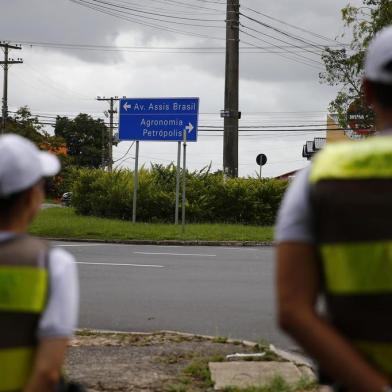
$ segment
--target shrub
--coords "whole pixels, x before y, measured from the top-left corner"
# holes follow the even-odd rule
[[[188,222],[201,223],[207,222],[236,223],[260,225],[270,225],[274,223],[275,217],[287,185],[287,181],[272,179],[263,179],[245,178],[225,179],[220,172],[212,173],[208,167],[200,171],[192,172],[187,172],[187,189],[186,214]],[[109,173],[94,169],[80,169],[74,181],[73,188],[73,205],[79,214],[128,220],[132,220],[133,186],[133,172],[122,170]],[[142,168],[139,173],[139,184],[137,214],[138,221],[149,222],[173,222],[174,217],[175,201],[176,171],[174,165],[164,166],[154,164],[150,170]]]
[[[71,191],[72,187],[73,187],[73,183],[77,177],[78,173],[78,167],[70,165],[66,165],[57,176],[51,177],[46,180],[46,192],[47,196],[53,198],[57,199],[61,197],[63,193]]]

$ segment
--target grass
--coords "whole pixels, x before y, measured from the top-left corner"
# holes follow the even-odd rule
[[[199,357],[195,358],[182,370],[182,375],[178,377],[174,383],[169,384],[164,387],[164,392],[175,392],[212,391],[213,385],[209,368],[209,362],[224,362],[224,356],[217,354],[207,358]]]
[[[72,208],[51,208],[42,210],[30,228],[30,233],[36,236],[58,238],[73,238],[107,240],[187,240],[214,241],[271,241],[273,237],[273,231],[272,227],[264,227],[240,225],[218,224],[192,224],[186,225],[185,233],[182,232],[182,228],[173,224],[152,224],[138,223],[134,224],[127,221],[81,216],[77,215]]]
[[[234,388],[227,388],[222,391],[225,392],[288,392],[317,391],[317,383],[306,378],[301,379],[296,385],[291,385],[286,382],[282,377],[278,376],[274,377],[269,384],[263,387]]]
[[[183,371],[183,375],[177,379],[175,383],[168,385],[164,388],[165,392],[186,392],[203,390],[204,391],[211,391],[213,387],[213,384],[208,364],[210,362],[220,362],[224,361],[224,357],[219,355],[209,358],[195,358]],[[224,389],[223,392],[292,392],[317,391],[318,384],[316,382],[305,377],[301,378],[295,385],[291,385],[284,380],[281,376],[276,376],[271,380],[269,384],[262,387],[251,387],[245,388],[229,387]]]
[[[227,337],[221,336],[216,336],[218,337],[214,337],[212,341],[214,343],[223,344],[227,343],[228,339]]]

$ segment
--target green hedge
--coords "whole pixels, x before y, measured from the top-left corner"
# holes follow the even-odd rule
[[[224,179],[222,172],[210,173],[208,168],[198,172],[187,172],[187,222],[199,223],[208,222],[237,223],[261,225],[270,225],[274,223],[275,217],[287,185],[287,181],[268,179],[241,178],[233,179]],[[80,169],[74,181],[73,188],[73,205],[79,214],[127,220],[132,220],[133,178],[133,173],[129,171],[117,171],[110,173],[93,169]],[[166,166],[154,165],[150,170],[142,169],[139,173],[139,186],[137,211],[138,221],[149,222],[163,222],[172,223],[174,218],[176,171],[173,165]]]

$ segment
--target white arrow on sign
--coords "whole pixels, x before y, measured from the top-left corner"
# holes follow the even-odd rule
[[[128,104],[128,102],[126,102],[123,106],[123,107],[125,110],[126,112],[127,110],[132,108],[132,105]]]
[[[193,131],[194,127],[189,121],[188,127],[187,125],[185,128],[186,131],[187,129],[189,134]]]

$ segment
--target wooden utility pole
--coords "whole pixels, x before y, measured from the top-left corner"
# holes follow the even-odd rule
[[[19,50],[22,49],[21,45],[13,45],[4,42],[0,42],[0,46],[4,52],[4,61],[0,61],[0,65],[2,65],[4,70],[3,92],[2,107],[2,116],[1,129],[1,133],[4,133],[6,129],[6,124],[8,116],[8,75],[9,65],[15,64],[19,64],[23,63],[23,60],[19,58],[15,60],[8,57],[10,49],[15,49]]]
[[[114,101],[118,101],[119,97],[115,96],[117,97],[111,97],[107,98],[103,97],[97,97],[98,102],[99,101],[108,101],[110,105],[110,108],[108,112],[109,114],[109,143],[108,141],[109,154],[108,171],[112,173],[113,167],[113,132],[114,128],[113,115],[118,112],[117,111],[114,107]],[[102,156],[103,156],[102,161],[104,161],[104,143],[103,145],[103,149]],[[102,162],[102,165],[104,165],[104,162]]]
[[[223,166],[225,175],[232,177],[238,177],[238,125],[240,116],[239,107],[239,7],[240,9],[239,0],[227,0],[226,33],[226,59],[225,82],[225,108],[221,115],[224,117],[224,131]]]

